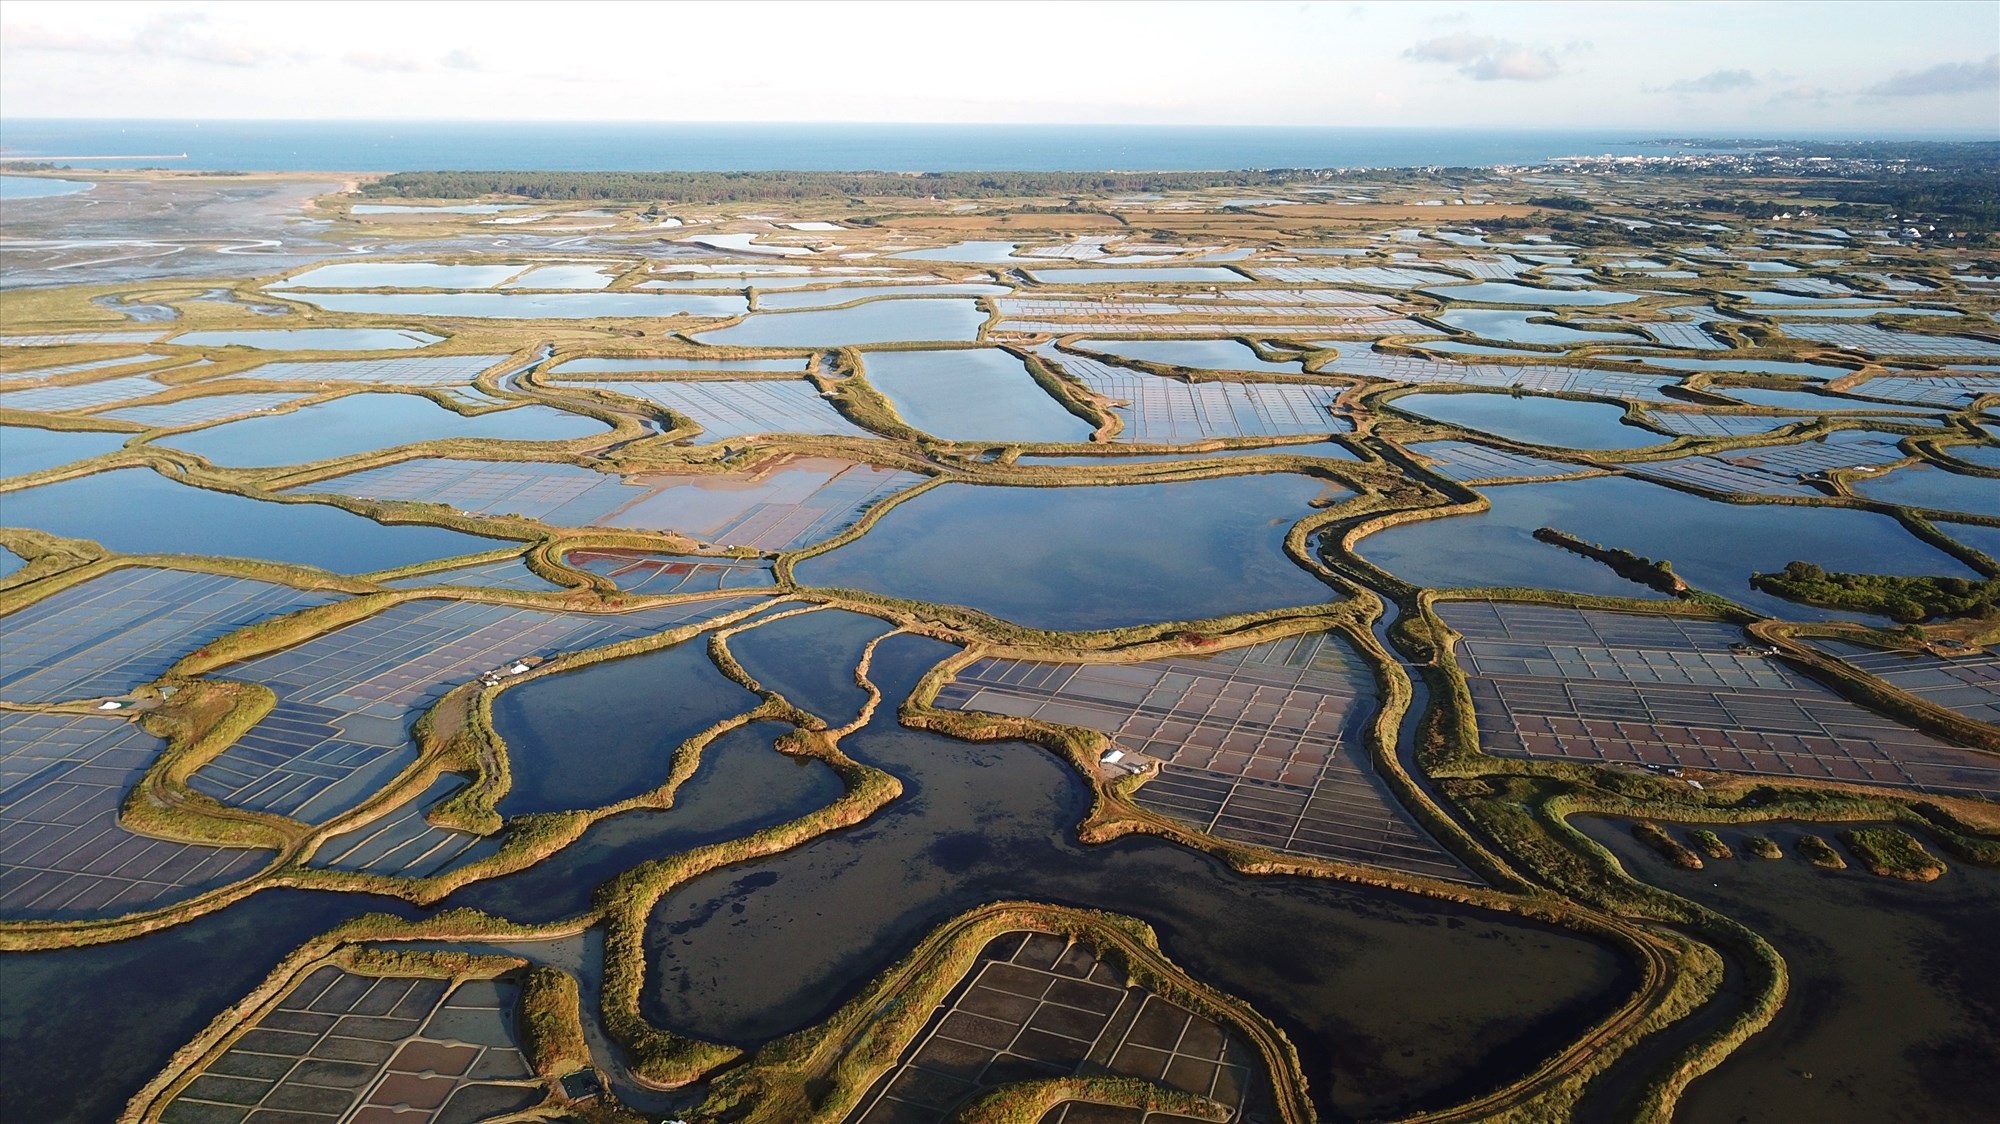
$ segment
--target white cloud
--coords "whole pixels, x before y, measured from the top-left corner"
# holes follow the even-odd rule
[[[1560,66],[1553,53],[1495,37],[1460,32],[1419,42],[1404,52],[1404,57],[1419,61],[1455,65],[1460,73],[1479,81],[1507,81],[1538,82],[1550,79],[1560,74]]]
[[[373,73],[411,73],[423,69],[422,64],[408,57],[374,52],[352,52],[344,56],[343,61],[356,68]]]
[[[208,17],[200,12],[177,12],[158,17],[141,28],[134,37],[134,48],[143,55],[233,67],[257,67],[281,57],[279,52],[245,39],[215,34],[207,30]]]
[[[1731,92],[1755,86],[1760,80],[1747,69],[1734,69],[1719,69],[1697,78],[1678,80],[1664,87],[1665,91],[1684,94],[1717,94]]]
[[[1909,97],[1963,94],[2000,91],[2000,53],[1979,62],[1942,64],[1918,71],[1903,71],[1866,90],[1867,94],[1878,97]]]
[[[236,68],[252,68],[283,59],[308,57],[298,52],[277,50],[242,37],[214,33],[208,29],[208,16],[198,12],[174,12],[155,16],[127,36],[109,36],[75,28],[55,28],[34,24],[9,24],[0,30],[0,37],[9,51],[68,53],[103,57],[179,61]]]

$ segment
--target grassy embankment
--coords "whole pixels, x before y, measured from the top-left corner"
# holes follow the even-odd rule
[[[825,1022],[768,1043],[738,1067],[717,1078],[700,1112],[751,1123],[842,1120],[881,1076],[889,1071],[954,987],[977,965],[979,953],[997,936],[1022,930],[1056,934],[1084,944],[1122,969],[1129,980],[1239,1034],[1256,1051],[1273,1082],[1277,1119],[1288,1122],[1313,1120],[1298,1059],[1285,1034],[1246,1004],[1188,976],[1161,953],[1155,934],[1143,923],[1120,915],[1026,902],[1009,902],[981,907],[953,919],[925,937],[907,956],[869,983]],[[1101,1094],[1122,1088],[1137,1096],[1160,1088],[1143,1082],[1141,1087],[1064,1086]]]

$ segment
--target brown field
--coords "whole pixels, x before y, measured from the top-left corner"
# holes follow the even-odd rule
[[[1471,206],[1396,204],[1296,204],[1255,210],[1250,213],[1269,219],[1342,219],[1372,221],[1432,221],[1443,218],[1473,221],[1483,218],[1524,218],[1542,209],[1522,204],[1498,204]]]
[[[876,229],[945,232],[969,234],[987,230],[1019,231],[1024,230],[1086,231],[1123,229],[1127,224],[1116,216],[1099,213],[1018,213],[976,214],[900,216],[879,220]]]

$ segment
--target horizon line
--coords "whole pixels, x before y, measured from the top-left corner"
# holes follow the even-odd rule
[[[898,128],[941,128],[964,129],[1033,128],[1056,130],[1122,129],[1215,130],[1548,133],[1604,132],[1651,133],[1666,139],[1784,140],[1809,137],[1896,138],[1928,136],[2000,141],[2000,129],[1989,132],[1975,128],[1830,129],[1826,128],[1775,129],[1717,125],[1693,129],[1684,125],[1563,125],[1541,126],[1474,124],[1414,125],[1153,122],[985,121],[976,122],[924,121],[718,120],[643,119],[639,118],[270,117],[20,116],[0,112],[0,122],[119,122],[180,124],[353,125],[632,126]]]

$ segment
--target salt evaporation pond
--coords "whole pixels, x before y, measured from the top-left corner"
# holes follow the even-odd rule
[[[647,358],[611,358],[603,357],[579,358],[561,363],[547,372],[551,378],[574,378],[593,375],[641,372],[740,372],[745,371],[803,373],[808,363],[804,357],[760,359],[710,359],[667,356]]]
[[[1569,1039],[1633,991],[1637,974],[1610,946],[1510,915],[1331,880],[1244,876],[1201,853],[1146,836],[1093,847],[1075,842],[1074,825],[1089,808],[1089,790],[1059,758],[1022,742],[973,744],[900,725],[895,707],[929,666],[954,649],[905,634],[882,642],[869,672],[886,699],[866,728],[842,742],[847,753],[902,780],[903,795],[861,826],[814,840],[788,852],[700,877],[661,900],[648,925],[645,1015],[657,1024],[718,1041],[749,1045],[817,1022],[941,923],[970,907],[998,900],[1029,899],[1113,910],[1154,925],[1165,953],[1200,980],[1249,1002],[1278,1023],[1298,1049],[1324,1119],[1381,1118],[1454,1103],[1531,1070],[1548,1040]],[[625,700],[606,697],[602,709],[617,712]]]
[[[1311,502],[1340,492],[1304,475],[1270,474],[1165,484],[1048,488],[944,484],[890,509],[862,539],[798,564],[795,574],[800,584],[860,589],[897,597],[969,606],[1032,627],[1065,630],[1114,628],[1156,621],[1205,619],[1243,612],[1331,601],[1333,591],[1285,555],[1283,541],[1292,524],[1312,513]]]
[[[0,427],[0,477],[17,476],[101,455],[121,448],[132,435],[123,433],[60,431],[12,425]]]
[[[1526,349],[1477,344],[1454,340],[1440,341],[1423,341],[1418,345],[1425,351],[1453,354],[1465,354],[1483,356],[1493,356],[1516,359],[1535,356],[1548,357],[1549,353]]]
[[[809,309],[826,309],[861,301],[911,296],[988,296],[1005,294],[1012,291],[1008,286],[981,283],[958,284],[894,285],[856,285],[825,289],[806,289],[758,295],[757,304],[759,311],[779,311]]]
[[[1824,412],[1829,411],[1860,411],[1885,414],[1934,412],[1915,407],[1892,405],[1803,390],[1780,390],[1761,388],[1710,385],[1703,392],[1721,396],[1750,405],[1781,409]]]
[[[962,242],[949,246],[902,252],[890,256],[897,259],[931,261],[983,263],[993,263],[1011,261],[1020,243],[1008,241],[975,241]]]
[[[1858,495],[1890,503],[1973,514],[2000,517],[2000,480],[1955,473],[1930,465],[1914,465],[1896,470],[1885,476],[1855,481],[1851,486]]]
[[[438,205],[402,204],[356,204],[349,208],[352,214],[460,214],[477,215],[492,214],[529,208],[530,204],[460,204]]]
[[[1671,562],[1675,572],[1693,585],[1769,615],[1792,619],[1852,618],[1853,614],[1818,610],[1754,590],[1748,583],[1751,573],[1780,571],[1792,560],[1811,561],[1830,571],[1909,575],[1977,576],[1951,557],[1919,541],[1888,516],[1853,510],[1718,502],[1623,476],[1561,482],[1494,486],[1479,489],[1492,502],[1490,511],[1391,527],[1360,540],[1356,553],[1408,582],[1438,588],[1522,587],[1630,597],[1657,596],[1645,587],[1618,577],[1609,567],[1531,538],[1536,529],[1549,526],[1593,543]]]
[[[134,468],[90,475],[6,494],[6,524],[96,541],[113,550],[128,553],[181,553],[244,557],[319,567],[341,573],[361,573],[498,548],[505,542],[440,528],[414,525],[388,526],[328,505],[312,503],[280,504],[177,484],[148,469]]]
[[[834,726],[856,719],[869,697],[857,683],[853,674],[868,642],[889,632],[895,625],[880,618],[843,610],[821,610],[772,621],[728,638],[731,653],[755,681]],[[894,707],[901,699],[884,698],[883,705]]]
[[[1489,281],[1465,285],[1439,285],[1422,287],[1419,291],[1453,301],[1542,306],[1600,306],[1628,303],[1639,299],[1639,294],[1610,290],[1543,289],[1516,283]]]
[[[1578,449],[1624,449],[1665,443],[1672,439],[1640,427],[1623,424],[1624,407],[1604,403],[1582,402],[1541,396],[1480,393],[1419,393],[1400,396],[1390,404],[1419,416],[1518,441],[1552,447]]]
[[[1582,818],[1573,825],[1609,850],[1632,875],[1744,923],[1770,941],[1791,971],[1791,993],[1770,1024],[1688,1087],[1681,1100],[1680,1119],[1784,1123],[1813,1120],[1973,1120],[1987,1117],[2000,1093],[2000,1069],[1982,1063],[2000,1030],[2000,975],[1990,971],[1991,920],[2000,910],[2000,873],[1947,859],[1952,869],[1932,884],[1881,878],[1857,867],[1838,872],[1819,871],[1797,858],[1802,834],[1832,834],[1823,826],[1785,823],[1716,829],[1740,858],[1694,871],[1678,869],[1633,837],[1628,821]],[[1750,834],[1770,835],[1788,857],[1784,862],[1743,858]]]
[[[231,467],[264,467],[305,463],[444,438],[520,441],[557,441],[610,431],[608,426],[595,419],[540,405],[525,405],[469,418],[415,394],[363,393],[304,408],[292,413],[251,418],[163,439],[157,443],[201,456],[216,464]]]
[[[266,286],[270,289],[304,288],[309,289],[428,288],[449,290],[482,289],[502,283],[527,267],[523,264],[469,265],[451,265],[432,262],[344,262],[318,267]]]
[[[75,948],[7,954],[7,986],[0,988],[0,1022],[7,1026],[6,1065],[0,1065],[0,1098],[11,1121],[99,1121],[115,1119],[131,1097],[216,1016],[251,990],[295,947],[347,919],[375,911],[410,917],[417,911],[396,899],[359,894],[274,889],[261,892],[225,910],[132,939]]]
[[[1086,339],[1074,344],[1080,349],[1126,358],[1173,366],[1198,369],[1302,374],[1301,361],[1273,362],[1261,358],[1254,349],[1238,340],[1108,340]]]
[[[1483,338],[1516,343],[1541,344],[1636,343],[1635,337],[1628,333],[1580,329],[1553,323],[1535,322],[1546,318],[1543,313],[1489,309],[1455,309],[1438,314],[1435,319],[1448,326]]]
[[[698,636],[669,648],[538,679],[502,692],[493,703],[493,724],[507,750],[513,786],[497,809],[505,816],[603,807],[654,789],[667,780],[675,751],[682,742],[723,719],[750,711],[760,699],[723,675],[708,658],[706,637]],[[616,723],[603,723],[599,701],[607,693],[625,700]],[[577,753],[574,732],[592,729],[590,753]]]
[[[1021,465],[1087,465],[1105,467],[1142,467],[1196,460],[1271,455],[1292,455],[1357,462],[1361,459],[1344,446],[1332,441],[1314,442],[1213,450],[1201,452],[1144,453],[1122,450],[1093,455],[1020,455],[1015,462]]]
[[[748,299],[736,294],[690,294],[647,292],[575,292],[537,293],[499,292],[373,293],[291,293],[289,297],[331,311],[351,313],[480,318],[571,319],[691,316],[732,317],[747,311]]]
[[[987,315],[971,300],[951,298],[913,298],[876,301],[841,309],[779,313],[751,313],[738,324],[693,336],[701,344],[721,346],[780,347],[827,347],[902,342],[968,342],[976,340]]]
[[[242,346],[263,350],[326,351],[372,351],[422,348],[442,341],[444,337],[416,330],[376,328],[309,328],[197,331],[183,333],[166,342],[179,346],[200,347]]]
[[[1029,274],[1037,283],[1048,286],[1141,283],[1195,284],[1246,283],[1248,278],[1232,269],[1217,267],[1107,267],[1098,268],[1037,269]]]
[[[1698,372],[1731,372],[1810,376],[1826,379],[1838,378],[1853,373],[1850,368],[1806,362],[1751,359],[1706,359],[1634,355],[1603,355],[1604,360],[1643,363],[1655,367]]]
[[[984,440],[1038,442],[1076,442],[1088,440],[1094,427],[1062,406],[1036,383],[1019,357],[996,349],[874,352],[864,356],[865,377],[890,399],[898,414],[912,427],[946,440]]]

